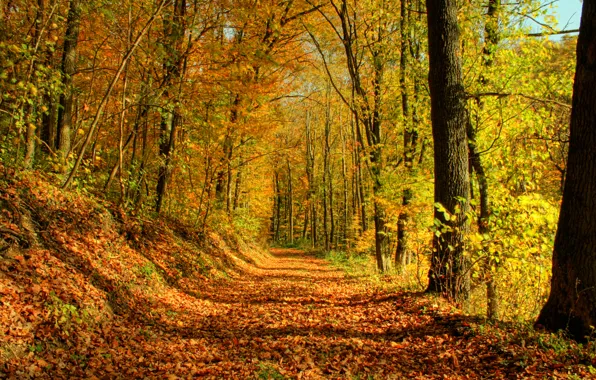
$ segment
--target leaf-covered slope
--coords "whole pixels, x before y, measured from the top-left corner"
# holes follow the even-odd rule
[[[111,206],[91,197],[58,189],[39,177],[25,176],[18,179],[8,174],[0,187],[1,224],[0,229],[0,354],[0,372],[20,377],[49,371],[66,377],[74,369],[93,368],[91,357],[103,366],[103,359],[124,354],[110,354],[109,349],[120,345],[117,341],[144,337],[143,327],[184,320],[187,310],[193,310],[193,318],[211,315],[217,308],[208,300],[201,298],[199,289],[213,286],[238,273],[241,267],[264,256],[257,249],[231,237],[225,239],[213,232],[201,238],[191,229],[173,221],[154,221],[131,218]],[[227,242],[234,246],[233,252]]]

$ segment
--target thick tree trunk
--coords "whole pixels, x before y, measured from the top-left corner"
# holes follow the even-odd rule
[[[458,301],[464,301],[469,296],[469,287],[468,264],[464,254],[464,240],[468,229],[466,215],[469,205],[469,181],[468,154],[466,130],[467,117],[461,63],[458,50],[459,42],[459,34],[457,22],[457,4],[455,0],[427,0],[429,59],[430,66],[429,83],[431,98],[431,115],[434,145],[435,203],[435,216],[437,232],[433,238],[433,251],[429,276],[428,292],[438,292]]]
[[[593,336],[596,322],[596,134],[596,1],[584,1],[577,50],[577,62],[573,95],[567,172],[560,215],[553,254],[551,292],[547,302],[541,312],[537,323],[551,330],[567,329],[574,338],[581,340]]]
[[[161,134],[160,141],[159,151],[162,162],[158,170],[158,180],[156,190],[156,203],[155,212],[160,213],[162,209],[164,200],[166,195],[167,187],[171,175],[172,167],[172,156],[175,146],[175,139],[180,116],[175,113],[170,113],[161,121],[160,136]]]

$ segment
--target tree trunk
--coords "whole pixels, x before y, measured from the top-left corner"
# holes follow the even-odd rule
[[[348,234],[348,217],[349,213],[348,194],[348,180],[346,160],[346,139],[343,124],[340,124],[340,135],[342,143],[341,156],[342,179],[343,181],[343,202],[342,229],[342,236],[341,243],[348,248],[348,242],[350,237]]]
[[[66,161],[71,148],[71,138],[74,100],[73,83],[73,77],[76,71],[76,52],[77,48],[81,17],[81,7],[80,0],[71,0],[67,20],[67,26],[64,43],[61,69],[62,73],[62,83],[64,88],[60,98],[60,106],[58,111],[57,136],[57,141],[56,145],[59,151],[62,160]]]
[[[414,166],[415,160],[415,155],[418,138],[417,124],[410,119],[410,110],[407,85],[406,81],[408,42],[409,19],[407,9],[407,1],[403,0],[400,7],[401,15],[400,35],[401,43],[400,72],[400,83],[402,99],[402,118],[404,126],[403,154],[404,165],[410,176]],[[413,193],[410,187],[404,189],[402,197],[402,208],[398,218],[397,243],[395,263],[398,271],[403,273],[407,262],[408,252],[407,228],[409,219],[409,206]]]
[[[465,301],[469,295],[469,281],[468,264],[464,254],[464,241],[468,228],[466,221],[466,215],[469,205],[469,181],[468,154],[466,130],[467,117],[461,63],[458,50],[459,44],[459,34],[457,22],[457,4],[455,0],[427,0],[429,59],[429,84],[431,99],[431,116],[434,145],[435,209],[434,213],[436,232],[433,238],[433,251],[429,273],[429,285],[427,291],[441,293],[454,300]]]
[[[567,173],[553,255],[551,290],[550,295],[536,323],[552,331],[566,328],[575,339],[582,340],[593,336],[596,323],[596,180],[596,83],[596,2],[584,0],[577,49],[577,61],[573,95]]]
[[[310,213],[307,212],[305,215],[310,214],[311,226],[311,238],[312,246],[315,247],[317,240],[316,212],[315,197],[315,172],[314,174],[315,166],[315,147],[314,142],[316,137],[311,128],[311,121],[310,114],[307,110],[305,127],[306,131],[306,171],[308,183],[307,198],[306,208],[310,208]],[[308,223],[309,222],[305,222],[305,230]]]
[[[289,228],[288,237],[289,242],[291,245],[294,241],[294,221],[293,198],[293,191],[292,176],[292,172],[289,160],[287,161],[288,177],[288,230]]]
[[[171,108],[171,111],[165,113],[162,117],[160,129],[159,154],[161,159],[161,163],[158,172],[158,180],[156,190],[156,200],[155,211],[160,214],[167,191],[167,187],[172,171],[172,156],[174,152],[177,132],[182,120],[178,104],[181,90],[184,66],[184,59],[182,49],[182,42],[184,38],[186,28],[184,19],[186,11],[186,1],[182,0],[175,0],[173,3],[173,14],[172,19],[164,21],[165,33],[167,37],[168,41],[165,47],[168,54],[164,59],[165,75],[164,86],[177,86],[176,94],[174,97],[174,104]],[[163,95],[167,97],[170,91],[166,90]]]
[[[475,172],[478,183],[478,191],[480,199],[480,211],[477,219],[478,231],[482,236],[490,233],[489,219],[491,212],[489,200],[489,192],[487,176],[480,155],[478,151],[476,131],[472,123],[470,115],[468,115],[467,131],[469,155],[470,171]],[[494,53],[499,41],[498,26],[498,11],[500,4],[500,0],[489,0],[485,24],[485,42],[483,50],[483,67],[488,68],[492,65]],[[483,253],[485,257],[483,264],[484,273],[486,277],[487,313],[487,318],[491,320],[496,320],[499,316],[499,302],[498,289],[494,269],[498,264],[486,249]],[[481,84],[487,85],[489,81],[481,74],[480,79]],[[474,189],[471,181],[470,186],[472,194]]]
[[[240,191],[242,183],[242,166],[239,166],[237,169],[235,184],[234,195],[233,208],[233,212],[234,210],[235,212],[239,205]]]
[[[276,220],[275,227],[274,239],[277,243],[280,239],[280,235],[281,215],[281,191],[279,183],[279,175],[277,170],[274,175],[276,200],[275,203],[275,222]]]
[[[329,174],[329,139],[331,123],[331,115],[329,94],[330,90],[328,86],[327,93],[327,101],[325,113],[324,138],[323,141],[323,174],[322,178],[323,202],[323,222],[324,244],[324,249],[329,252],[330,249],[330,236],[328,223],[330,206],[329,203],[328,184]]]

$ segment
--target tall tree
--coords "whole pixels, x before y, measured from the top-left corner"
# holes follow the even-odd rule
[[[429,47],[429,84],[431,99],[431,113],[434,148],[434,176],[435,225],[437,229],[433,239],[433,251],[429,275],[429,285],[427,291],[444,293],[449,297],[458,300],[466,298],[468,292],[467,265],[464,253],[464,240],[467,230],[466,214],[469,206],[469,184],[468,151],[466,131],[467,118],[465,92],[463,84],[461,59],[459,53],[460,44],[457,17],[457,2],[453,0],[427,0],[428,41]]]
[[[567,329],[572,336],[580,340],[593,334],[596,323],[596,180],[596,100],[596,2],[584,0],[577,49],[576,72],[573,93],[567,173],[553,255],[551,289],[550,295],[536,322],[550,330]]]

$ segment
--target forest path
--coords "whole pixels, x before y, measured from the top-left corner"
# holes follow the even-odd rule
[[[175,282],[161,281],[161,287],[133,288],[129,290],[148,294],[127,312],[118,315],[95,331],[80,330],[79,335],[66,337],[65,344],[33,352],[26,358],[36,364],[23,367],[20,378],[35,377],[54,379],[84,378],[89,379],[331,379],[423,379],[568,378],[569,364],[577,366],[577,359],[569,358],[565,349],[556,355],[545,340],[521,333],[514,328],[495,328],[435,304],[436,299],[422,295],[395,291],[391,283],[395,278],[379,279],[350,277],[324,260],[299,250],[273,248],[270,255],[262,255],[257,265],[239,262],[230,279],[180,278]]]
[[[194,376],[214,378],[305,379],[341,378],[352,379],[454,378],[479,378],[508,376],[518,371],[502,364],[506,360],[499,360],[491,343],[469,341],[467,336],[475,339],[476,335],[462,317],[442,312],[425,297],[406,293],[390,293],[368,281],[349,277],[343,272],[333,268],[324,260],[298,250],[286,249],[272,249],[270,258],[259,266],[251,266],[242,277],[222,283],[202,292],[199,297],[209,302],[210,313],[191,309],[188,315],[162,331],[160,341],[168,346],[163,348],[179,356],[180,362],[170,367],[176,374],[188,372]]]

